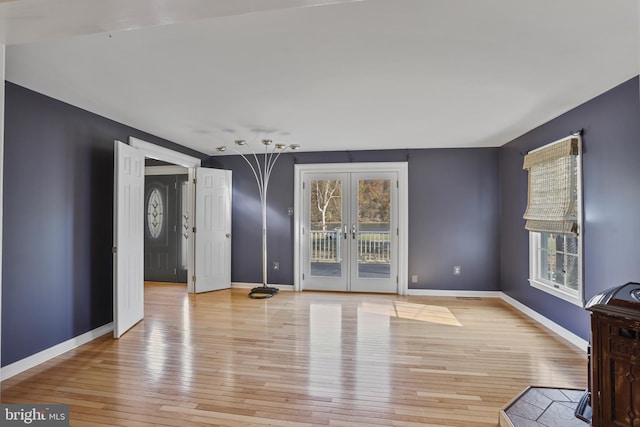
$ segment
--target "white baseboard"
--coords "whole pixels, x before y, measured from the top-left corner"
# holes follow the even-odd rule
[[[262,286],[262,283],[258,283],[236,282],[232,282],[231,285],[232,288],[245,289],[253,289],[251,288]],[[291,291],[295,290],[293,285],[279,284],[269,284],[268,287],[274,287],[280,290]]]
[[[569,342],[577,347],[581,350],[586,352],[588,348],[588,342],[580,337],[530,308],[501,291],[458,291],[442,290],[420,289],[409,289],[408,294],[419,296],[438,296],[461,297],[482,297],[499,298],[540,324],[549,329]]]
[[[419,296],[433,296],[456,297],[477,297],[500,298],[501,291],[475,291],[453,290],[420,289],[408,289],[408,295]]]
[[[588,342],[577,335],[568,330],[530,308],[511,297],[501,292],[501,299],[523,313],[568,341],[583,351],[586,352],[588,348]]]
[[[26,358],[13,363],[0,369],[0,381],[3,381],[60,355],[113,331],[113,322],[100,327],[56,345]]]

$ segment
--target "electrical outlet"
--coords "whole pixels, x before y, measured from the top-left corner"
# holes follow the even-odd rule
[[[273,270],[279,270],[279,262],[273,262],[273,265],[272,263]]]
[[[456,275],[460,275],[461,273],[461,266],[454,266],[454,270],[453,274]]]
[[[418,276],[416,275],[412,275],[411,278],[411,282],[413,283],[417,283],[418,281]]]

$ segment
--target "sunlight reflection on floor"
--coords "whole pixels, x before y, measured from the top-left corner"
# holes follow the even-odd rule
[[[361,306],[363,311],[387,316],[433,323],[444,325],[461,327],[462,325],[447,307],[421,304],[399,301],[395,301],[388,303],[379,303],[363,302]]]

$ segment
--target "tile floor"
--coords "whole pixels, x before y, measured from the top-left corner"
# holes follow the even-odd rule
[[[510,406],[503,411],[513,427],[587,427],[589,424],[575,417],[574,414],[575,409],[583,394],[584,390],[576,390],[532,387],[527,390],[515,401]],[[501,427],[507,427],[502,422]]]

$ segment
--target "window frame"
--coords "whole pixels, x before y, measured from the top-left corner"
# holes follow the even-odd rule
[[[576,170],[577,216],[578,232],[577,236],[578,288],[576,292],[565,286],[540,277],[541,267],[541,250],[542,232],[529,231],[529,279],[530,286],[576,305],[583,307],[585,302],[584,295],[584,278],[583,261],[584,257],[583,238],[584,233],[583,226],[583,187],[582,164],[582,149],[576,156]],[[560,142],[567,138],[563,138],[532,151],[536,151]]]

